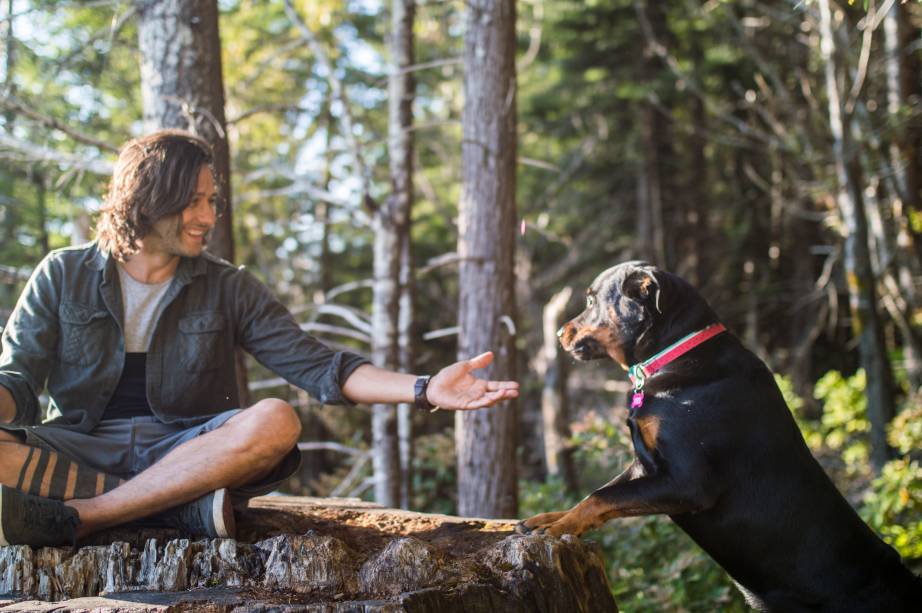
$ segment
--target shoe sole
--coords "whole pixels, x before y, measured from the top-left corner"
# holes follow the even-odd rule
[[[212,509],[214,513],[212,517],[217,537],[235,539],[236,532],[236,528],[232,505],[226,489],[223,488],[216,491]]]

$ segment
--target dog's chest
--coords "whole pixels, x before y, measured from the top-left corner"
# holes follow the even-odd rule
[[[658,451],[662,425],[662,418],[658,415],[648,412],[643,414],[639,411],[629,417],[628,422],[635,453],[648,473],[655,472],[655,456]]]

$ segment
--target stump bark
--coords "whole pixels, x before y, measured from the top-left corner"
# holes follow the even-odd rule
[[[265,497],[251,500],[248,507],[238,512],[238,539],[189,540],[171,531],[147,528],[122,528],[98,534],[77,549],[0,546],[0,611],[226,612],[235,611],[265,611],[333,613],[462,612],[600,612],[617,611],[597,547],[577,539],[515,534],[513,521],[473,519],[398,511],[355,500],[314,499],[298,497]]]

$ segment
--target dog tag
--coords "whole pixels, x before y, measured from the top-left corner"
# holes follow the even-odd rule
[[[631,404],[631,409],[641,408],[643,404],[644,397],[644,393],[642,391],[638,391],[633,393]]]

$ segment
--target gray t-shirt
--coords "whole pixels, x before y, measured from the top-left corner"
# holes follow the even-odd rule
[[[137,281],[126,272],[119,263],[118,268],[124,312],[124,323],[125,349],[126,353],[146,353],[148,349],[152,335],[162,308],[162,300],[168,289],[173,277],[157,284],[148,284]]]

